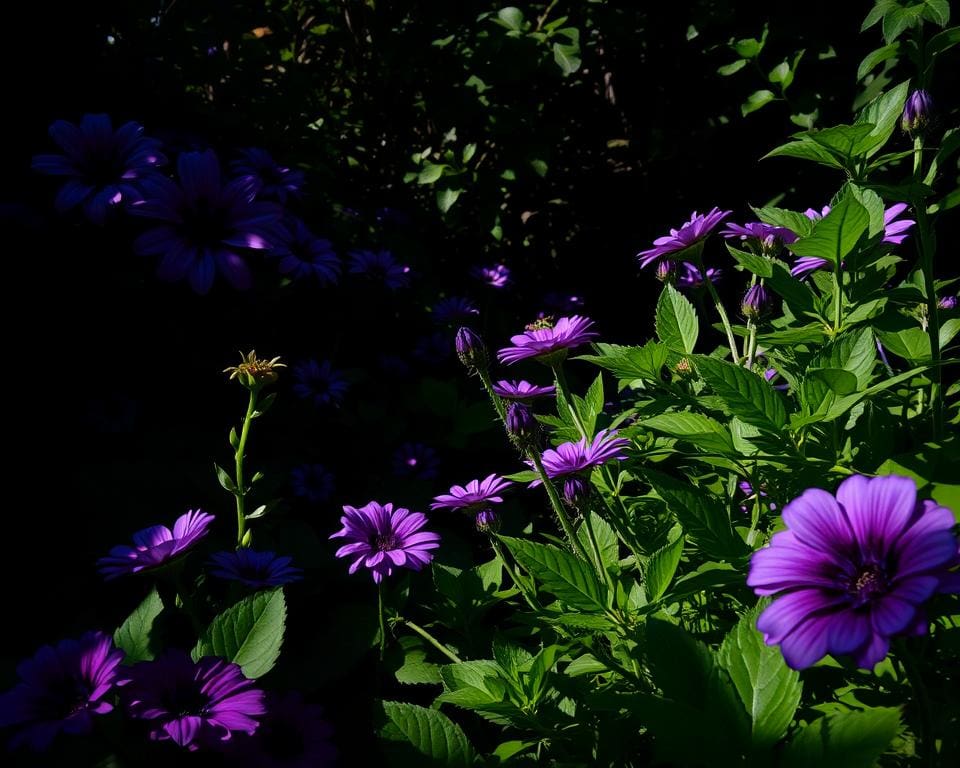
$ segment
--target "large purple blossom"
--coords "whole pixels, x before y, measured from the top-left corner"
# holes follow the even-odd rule
[[[925,634],[929,626],[922,605],[937,592],[958,588],[948,583],[948,568],[960,561],[952,511],[929,500],[918,502],[914,480],[896,476],[869,478],[854,475],[840,484],[835,497],[821,489],[809,489],[785,506],[782,515],[788,530],[773,535],[769,546],[754,553],[747,582],[760,595],[777,595],[774,601],[760,616],[756,625],[769,645],[779,644],[787,664],[796,670],[811,666],[827,654],[850,654],[859,666],[869,668],[887,656],[891,637],[904,634]]]
[[[240,157],[231,164],[232,171],[239,177],[251,180],[256,186],[256,193],[260,198],[275,200],[285,204],[289,195],[298,195],[303,187],[305,177],[302,171],[279,165],[266,150],[258,148],[248,148],[239,151]]]
[[[278,258],[278,271],[294,280],[311,277],[316,278],[321,284],[336,284],[341,271],[341,264],[330,240],[315,236],[301,219],[290,216],[283,223],[282,229],[278,230],[278,237],[273,250],[267,253],[272,258]]]
[[[181,515],[175,522],[172,530],[164,525],[157,525],[146,528],[133,535],[133,546],[119,545],[110,550],[109,555],[98,560],[98,568],[108,581],[129,573],[137,573],[164,565],[187,551],[206,535],[215,517],[198,509]]]
[[[418,571],[434,558],[430,550],[438,548],[440,539],[438,534],[423,530],[427,520],[425,514],[394,507],[392,503],[381,504],[372,501],[359,509],[348,505],[343,506],[344,514],[341,518],[342,529],[332,534],[330,538],[345,538],[347,542],[337,550],[336,557],[352,559],[349,571],[352,575],[362,566],[368,569],[376,583],[380,583],[385,576],[390,576],[395,568],[403,567]]]
[[[54,645],[43,645],[31,658],[21,662],[16,670],[21,682],[0,697],[0,727],[15,726],[17,730],[10,742],[11,749],[24,744],[36,751],[46,750],[60,731],[72,735],[90,733],[93,715],[104,714],[112,710],[113,706],[107,699],[116,679],[116,669],[124,657],[124,653],[114,648],[111,637],[99,632],[87,632],[79,640],[65,639]]]
[[[625,450],[630,444],[629,439],[618,437],[616,431],[600,430],[592,440],[585,437],[576,442],[566,442],[553,449],[547,449],[542,455],[543,468],[550,479],[564,479],[564,494],[568,501],[574,502],[584,494],[586,486],[581,475],[595,467],[600,466],[610,460],[622,460],[626,458]],[[542,484],[539,478],[530,483],[530,488]],[[527,461],[528,465],[533,466],[533,461]]]
[[[78,125],[60,119],[51,124],[48,133],[65,154],[43,154],[34,156],[31,167],[42,174],[68,177],[55,198],[55,207],[62,213],[81,205],[86,218],[97,224],[103,224],[111,210],[141,199],[139,183],[148,178],[160,176],[156,168],[167,161],[160,151],[160,141],[143,136],[143,127],[135,122],[127,122],[115,131],[110,117],[105,114],[85,114]]]
[[[180,185],[164,177],[146,179],[143,184],[144,199],[131,207],[131,213],[160,221],[160,225],[141,234],[134,243],[134,250],[141,255],[161,256],[157,273],[161,279],[172,281],[187,279],[195,292],[202,294],[209,292],[218,271],[235,289],[244,290],[251,286],[250,270],[242,255],[246,250],[268,250],[277,240],[281,209],[273,203],[255,201],[256,185],[248,178],[223,183],[219,161],[212,149],[202,152],[185,152],[178,157],[177,167]]]
[[[342,401],[349,388],[349,383],[339,372],[334,369],[329,361],[319,362],[311,359],[293,366],[292,373],[294,379],[293,390],[296,395],[304,399],[312,401],[317,407],[336,405]]]
[[[417,478],[423,480],[428,480],[436,478],[439,471],[440,461],[436,450],[430,446],[420,443],[406,442],[398,448],[393,457],[393,465],[394,473],[400,476]]]
[[[493,384],[493,391],[499,396],[505,399],[512,400],[528,401],[538,397],[547,396],[553,396],[556,391],[555,385],[542,386],[531,384],[525,380],[515,381],[501,380]]]
[[[684,223],[679,230],[671,229],[670,234],[653,240],[653,248],[637,253],[641,268],[645,267],[668,255],[685,251],[703,241],[731,212],[714,207],[710,212],[701,215],[694,211],[690,220]]]
[[[430,509],[444,509],[474,511],[494,503],[503,503],[503,498],[499,494],[513,483],[495,474],[491,474],[482,480],[472,480],[464,486],[455,485],[451,487],[449,493],[436,496]]]
[[[255,551],[248,548],[243,548],[238,550],[218,552],[211,556],[213,567],[211,571],[212,575],[228,580],[236,581],[253,589],[263,589],[291,583],[302,579],[302,570],[291,565],[293,559],[288,556],[280,556],[270,551]]]
[[[389,251],[383,250],[377,251],[361,250],[350,252],[349,270],[351,274],[363,275],[373,280],[382,281],[387,288],[394,290],[408,286],[410,281],[410,267],[399,263]]]
[[[231,757],[239,765],[251,768],[324,768],[335,764],[337,751],[330,741],[334,730],[323,716],[323,709],[316,705],[306,703],[299,692],[291,692],[284,694],[268,692],[266,698],[267,714],[262,718],[260,726],[252,737],[240,736],[234,740],[230,751]]]
[[[460,325],[474,321],[479,314],[479,310],[471,300],[460,297],[446,297],[437,302],[432,311],[432,319],[439,324],[447,324]]]
[[[474,267],[471,271],[472,275],[484,283],[495,288],[503,288],[510,282],[510,270],[505,264],[497,264],[495,265]]]
[[[234,732],[253,734],[258,726],[258,717],[265,713],[264,692],[254,687],[254,681],[246,678],[238,665],[215,657],[205,657],[194,663],[184,651],[170,650],[154,661],[138,663],[128,670],[123,690],[131,717],[152,722],[150,738],[159,741],[169,740],[192,751],[202,746],[214,746],[219,742],[228,741]]]
[[[565,356],[569,349],[582,345],[600,334],[590,330],[594,323],[590,319],[577,315],[567,317],[560,317],[552,327],[536,322],[522,334],[511,336],[513,346],[504,348],[498,351],[498,358],[502,363],[511,364],[530,358],[541,360],[545,358],[555,359],[560,356]]]

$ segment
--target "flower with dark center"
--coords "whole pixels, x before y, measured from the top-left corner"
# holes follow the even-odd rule
[[[337,405],[342,401],[349,388],[349,383],[339,372],[334,369],[329,361],[320,362],[310,359],[294,366],[292,370],[294,381],[293,390],[296,395],[306,400],[310,400],[318,407]]]
[[[454,485],[450,489],[449,493],[436,496],[431,506],[433,510],[438,509],[461,510],[473,512],[481,508],[496,504],[502,503],[503,499],[500,493],[511,486],[511,482],[495,474],[491,474],[482,480],[472,480],[465,486]]]
[[[329,500],[333,493],[335,480],[334,475],[321,464],[304,464],[293,469],[291,473],[291,487],[294,495],[309,502],[318,504]]]
[[[479,311],[471,300],[460,297],[449,297],[439,300],[432,310],[432,319],[439,324],[447,324],[460,325],[473,320],[479,315]]]
[[[305,178],[302,171],[277,164],[268,151],[258,148],[248,148],[239,151],[240,157],[231,164],[231,169],[236,176],[252,181],[255,185],[257,197],[274,200],[285,204],[289,195],[297,195],[301,192]]]
[[[700,268],[689,262],[683,262],[682,267],[682,272],[676,281],[679,287],[690,289],[697,289],[702,287],[705,283],[704,275]],[[722,270],[713,268],[706,268],[706,280],[716,284],[722,275]]]
[[[397,262],[391,253],[385,250],[376,251],[362,250],[350,252],[349,272],[353,274],[362,275],[374,281],[382,282],[387,288],[394,290],[408,286],[410,281],[410,267]]]
[[[856,475],[843,481],[834,496],[821,489],[809,489],[785,506],[782,514],[787,530],[774,534],[769,545],[753,554],[747,583],[759,595],[777,596],[756,622],[768,645],[779,645],[787,664],[794,669],[808,668],[827,654],[852,656],[857,665],[870,669],[887,655],[892,636],[927,634],[928,622],[922,605],[939,591],[955,591],[958,586],[948,570],[960,561],[953,512],[929,500],[918,501],[915,482],[907,477],[887,476],[872,478]]]
[[[172,650],[152,661],[138,663],[126,670],[123,692],[131,717],[151,722],[150,738],[159,741],[169,740],[192,751],[202,747],[210,747],[229,740],[234,732],[253,734],[258,726],[258,718],[266,712],[263,691],[254,687],[255,681],[246,678],[238,665],[215,657],[204,657],[195,663],[184,651]]]
[[[235,738],[230,751],[231,765],[237,764],[250,768],[324,768],[335,764],[337,751],[330,741],[334,729],[323,716],[323,709],[316,705],[306,703],[299,692],[282,693],[268,692],[266,696],[266,714],[261,720],[259,728],[252,737],[240,736]]]
[[[267,250],[277,241],[281,209],[277,204],[255,201],[255,184],[249,179],[238,179],[223,184],[218,158],[212,150],[201,152],[185,152],[178,157],[177,167],[180,185],[163,177],[146,179],[142,185],[144,199],[131,206],[131,213],[161,222],[158,226],[141,234],[134,243],[134,251],[140,255],[156,255],[161,257],[157,272],[160,279],[172,281],[187,279],[195,292],[205,294],[209,291],[218,272],[236,289],[245,290],[251,286],[251,274],[242,254],[252,250]]]
[[[400,476],[409,477],[422,480],[431,480],[438,476],[440,462],[436,450],[429,446],[419,443],[406,442],[395,453],[393,459],[394,473]]]
[[[133,534],[133,546],[119,545],[110,550],[109,555],[98,560],[98,568],[108,581],[126,574],[149,570],[165,565],[186,552],[207,535],[209,527],[214,520],[214,516],[197,510],[186,512],[176,520],[172,530],[162,525],[152,526]]]
[[[103,225],[111,211],[141,199],[140,183],[149,178],[162,178],[157,166],[165,164],[167,160],[160,151],[160,141],[143,136],[143,127],[135,122],[127,122],[115,131],[107,114],[85,114],[78,125],[62,120],[55,121],[49,128],[49,134],[65,153],[34,155],[31,168],[43,174],[63,177],[67,179],[57,194],[54,205],[58,211],[65,212],[80,206],[88,220]]]
[[[0,727],[14,726],[16,730],[11,740],[10,749],[24,744],[36,751],[46,750],[59,732],[73,735],[90,733],[93,716],[110,712],[114,707],[107,698],[114,686],[117,668],[125,654],[114,647],[112,638],[100,632],[88,632],[78,640],[69,639],[41,647],[32,658],[21,662],[16,670],[21,682],[0,697]]]
[[[690,220],[684,223],[679,230],[671,229],[670,234],[653,240],[653,248],[637,253],[641,269],[669,255],[686,251],[703,242],[711,233],[731,212],[714,207],[710,212],[701,215],[694,211]]]
[[[496,288],[502,288],[506,286],[510,279],[510,269],[503,264],[496,264],[496,265],[481,267],[475,267],[470,271],[477,279],[490,286]]]
[[[529,383],[525,380],[515,381],[501,380],[493,384],[493,391],[499,396],[508,400],[528,401],[539,397],[555,395],[556,389],[555,385],[542,386]]]
[[[211,556],[212,563],[215,567],[211,569],[212,575],[228,580],[236,581],[253,589],[264,589],[291,583],[302,579],[302,570],[291,565],[292,558],[288,556],[279,556],[270,551],[257,552],[246,547],[238,550],[218,552]]]
[[[927,91],[922,89],[917,89],[910,94],[906,101],[900,123],[903,131],[911,136],[922,135],[931,124],[934,108],[933,99]]]
[[[403,508],[394,508],[392,503],[381,504],[372,501],[359,509],[348,505],[343,506],[344,514],[341,518],[342,529],[332,534],[330,538],[345,538],[347,543],[336,551],[336,557],[352,559],[349,571],[352,575],[362,566],[368,569],[376,583],[380,583],[384,577],[392,575],[394,568],[402,567],[419,571],[434,558],[431,550],[438,549],[440,538],[438,534],[423,530],[427,520],[424,514]]]
[[[278,271],[294,280],[313,277],[323,284],[332,285],[337,283],[341,270],[341,263],[329,240],[315,236],[301,220],[289,215],[283,222],[283,227],[279,229],[274,249],[266,254],[273,259],[278,259]]]
[[[498,358],[502,363],[511,364],[527,359],[533,359],[550,364],[565,358],[569,350],[588,342],[600,334],[590,329],[594,324],[592,320],[578,315],[567,317],[561,317],[553,325],[547,317],[530,327],[522,334],[511,337],[512,346],[498,350]]]

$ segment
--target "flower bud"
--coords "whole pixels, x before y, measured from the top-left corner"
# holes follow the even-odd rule
[[[523,402],[514,402],[509,405],[506,415],[506,429],[511,439],[519,448],[524,449],[535,443],[539,426],[537,421],[529,407]]]
[[[477,529],[482,532],[495,531],[499,526],[499,519],[493,509],[488,508],[477,512],[475,519],[475,524]]]
[[[928,127],[931,121],[933,112],[933,100],[929,93],[921,88],[912,92],[906,102],[901,119],[901,129],[911,136],[922,134]]]
[[[486,369],[488,365],[488,355],[486,347],[480,336],[467,327],[462,327],[456,332],[455,343],[456,351],[459,358],[468,370]]]
[[[669,260],[662,260],[657,263],[656,270],[656,279],[665,283],[673,280],[675,276],[676,267],[675,263]]]
[[[957,296],[943,296],[938,301],[938,308],[942,310],[951,310],[957,308],[958,300]]]
[[[564,498],[568,504],[574,507],[579,506],[580,502],[585,498],[589,490],[589,484],[587,480],[577,475],[570,475],[564,481]]]
[[[770,300],[769,293],[762,284],[756,284],[749,288],[744,297],[741,306],[741,311],[744,317],[755,320],[766,314],[770,307]]]

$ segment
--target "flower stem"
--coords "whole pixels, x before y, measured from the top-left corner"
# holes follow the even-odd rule
[[[726,332],[728,342],[734,364],[739,364],[740,360],[737,350],[736,339],[730,322],[724,307],[711,280],[705,276],[705,285],[714,303]]]
[[[589,437],[578,412],[562,368],[562,363],[556,363],[551,366],[554,372],[557,386],[567,404],[574,422],[582,438],[589,439]]]
[[[256,408],[257,396],[257,389],[250,389],[248,404],[235,454],[235,480],[236,488],[235,493],[238,531],[237,540],[237,548],[242,547],[246,528],[245,503],[246,490],[243,475],[243,467],[246,445],[250,429]]]
[[[531,594],[530,588],[525,580],[521,581],[513,567],[507,559],[495,535],[491,533],[489,537],[491,545],[495,553],[504,565],[504,567],[514,584],[523,596],[525,600],[532,610],[539,612],[540,608],[534,590]]]
[[[506,427],[506,411],[502,399],[494,392],[492,382],[490,378],[489,373],[486,369],[478,368],[477,372],[503,426]]]
[[[841,266],[839,262],[834,266],[834,313],[832,334],[834,337],[840,332],[841,322],[842,294],[842,285]]]
[[[378,593],[378,616],[380,636],[379,650],[380,654],[380,661],[384,660],[386,648],[386,630],[385,613],[383,597],[383,588],[382,583],[378,583],[377,587]]]
[[[551,505],[567,538],[572,550],[582,558],[589,562],[589,558],[576,536],[571,521],[564,508],[561,500],[552,482],[545,471],[540,455],[535,449],[531,449],[528,454],[533,463],[548,496]]]
[[[402,619],[403,623],[409,628],[419,635],[454,663],[462,663],[462,660],[446,646],[439,641],[434,637],[429,632],[413,622],[407,619]]]
[[[605,568],[596,536],[590,519],[591,515],[591,511],[587,510],[583,517],[583,525],[587,533],[587,536],[593,552],[597,572],[603,579],[610,591],[609,594],[612,599],[615,592],[615,588],[609,571]]]

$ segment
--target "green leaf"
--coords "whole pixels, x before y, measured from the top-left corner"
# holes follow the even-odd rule
[[[951,15],[949,0],[924,0],[925,9],[924,10],[924,17],[941,27],[945,27],[949,23]]]
[[[925,362],[931,360],[930,339],[926,331],[914,324],[907,327],[894,330],[884,330],[878,329],[877,334],[884,347],[890,352],[914,364]]]
[[[858,68],[857,75],[857,80],[863,80],[877,66],[882,63],[898,56],[900,44],[899,42],[895,42],[872,51],[864,57]]]
[[[571,607],[589,611],[604,610],[606,606],[606,589],[598,580],[597,575],[589,564],[571,554],[551,545],[540,544],[523,539],[501,536],[500,538],[518,561],[536,578],[543,583],[545,589]]]
[[[667,347],[681,353],[691,353],[697,340],[699,327],[696,313],[690,301],[671,285],[666,284],[657,303],[655,324],[658,336]]]
[[[439,665],[432,663],[420,661],[413,661],[405,663],[395,671],[395,677],[398,682],[405,684],[440,684],[442,680],[440,672],[441,669]]]
[[[769,278],[772,274],[772,264],[769,259],[750,252],[737,249],[727,243],[727,249],[736,261],[752,273],[763,278]]]
[[[553,48],[554,59],[557,65],[561,70],[564,76],[568,76],[578,71],[581,65],[582,61],[580,57],[580,47],[578,43],[570,44],[566,44],[555,42]]]
[[[905,81],[894,88],[878,97],[865,107],[857,119],[857,125],[872,125],[872,129],[858,144],[855,148],[855,155],[864,153],[869,157],[873,155],[883,147],[898,126],[909,91],[909,81]]]
[[[729,429],[711,417],[694,412],[684,411],[663,413],[640,421],[640,425],[691,443],[704,451],[725,454],[735,453],[731,435]]]
[[[436,201],[439,209],[442,213],[446,214],[456,202],[464,190],[462,189],[446,188],[436,190]]]
[[[424,185],[433,183],[440,179],[444,172],[447,166],[443,164],[428,164],[419,172],[417,178],[418,184]]]
[[[696,365],[701,376],[727,406],[731,412],[743,421],[760,429],[778,434],[787,421],[787,411],[782,397],[760,376],[755,373],[728,362],[703,356],[696,356]]]
[[[866,151],[860,147],[867,141],[875,126],[867,124],[857,124],[853,125],[839,125],[816,131],[809,132],[806,137],[848,161],[856,157]]]
[[[841,162],[826,148],[809,139],[804,138],[786,143],[775,148],[760,159],[764,159],[781,156],[813,161],[834,168],[843,168]]]
[[[469,768],[475,761],[475,751],[460,727],[439,711],[403,702],[383,701],[383,709],[393,728],[385,728],[382,735],[389,740],[396,740],[397,734],[407,742],[422,756],[428,759],[427,765],[454,768]]]
[[[445,689],[437,698],[438,702],[450,703],[468,709],[480,710],[504,703],[507,698],[507,686],[501,675],[502,671],[496,662],[489,660],[473,660],[444,666],[439,670]]]
[[[899,7],[897,0],[879,0],[871,9],[861,25],[861,32],[865,31],[882,20],[885,14]]]
[[[236,494],[237,490],[235,483],[229,474],[221,467],[215,463],[215,469],[219,483],[226,490],[231,493]]]
[[[619,571],[619,541],[613,528],[601,517],[591,510],[590,515],[590,522],[600,553],[601,564],[606,570]],[[577,537],[586,551],[592,554],[588,531],[585,524],[581,523],[577,531]]]
[[[286,616],[286,607],[282,588],[257,592],[244,598],[215,617],[194,648],[192,655],[195,660],[205,656],[217,656],[240,665],[247,678],[258,678],[270,671],[276,663],[283,640]]]
[[[152,590],[114,633],[114,644],[125,653],[124,663],[131,663],[153,660],[157,651],[155,639],[152,634],[155,620],[162,613],[164,606],[156,588]]]
[[[870,221],[869,213],[856,199],[852,194],[846,193],[837,205],[833,207],[827,215],[815,223],[811,234],[786,246],[794,253],[799,256],[823,258],[833,265],[840,263],[853,249],[861,236],[868,228]]]
[[[833,368],[827,368],[823,369],[807,369],[807,377],[816,379],[823,383],[833,392],[839,395],[847,395],[857,390],[857,379],[855,375],[845,370]]]
[[[752,59],[757,57],[764,47],[768,33],[768,28],[764,26],[760,39],[746,38],[730,43],[730,47],[741,57],[747,59]]]
[[[497,17],[500,24],[506,28],[515,31],[521,31],[523,28],[523,14],[521,10],[515,7],[504,7],[498,11]]]
[[[868,327],[855,329],[842,335],[836,340],[826,345],[816,357],[813,368],[840,368],[856,376],[857,387],[864,388],[870,383],[876,359],[876,345],[872,330]]]
[[[748,96],[746,101],[740,105],[741,112],[744,117],[749,114],[758,110],[776,98],[775,94],[771,91],[767,89],[759,89]]]
[[[812,231],[813,223],[804,213],[775,207],[769,206],[753,209],[759,219],[763,222],[773,226],[784,227],[795,233],[799,237],[805,237]]]
[[[651,341],[641,347],[599,343],[595,345],[600,354],[579,356],[573,359],[589,361],[610,371],[619,379],[633,380],[634,379],[659,380],[662,369],[668,357],[668,350],[663,344]]]
[[[660,599],[666,592],[672,581],[681,558],[685,542],[684,536],[680,536],[675,541],[664,546],[651,555],[644,570],[644,584],[648,601],[653,602]]]
[[[800,701],[802,689],[798,673],[787,666],[778,647],[767,645],[755,627],[760,608],[755,608],[745,614],[725,638],[718,654],[719,663],[726,669],[750,718],[753,744],[756,749],[765,750],[771,748],[785,735]]]
[[[797,732],[784,751],[782,764],[784,768],[807,768],[812,765],[821,768],[871,768],[901,730],[899,708],[875,707],[864,710],[838,713],[819,718]]]
[[[231,427],[229,435],[229,443],[235,451],[239,448],[239,437],[235,427]]]
[[[721,66],[717,69],[717,73],[722,76],[729,76],[741,70],[747,63],[747,59],[740,58],[726,65]]]
[[[946,347],[960,331],[960,318],[953,317],[947,320],[940,326],[938,339],[940,349]]]
[[[891,43],[899,37],[904,31],[917,25],[921,21],[925,8],[924,4],[915,6],[895,8],[884,16],[882,25],[884,38],[887,43]]]

